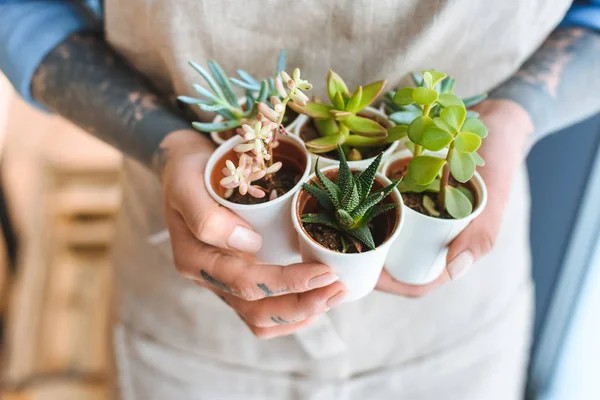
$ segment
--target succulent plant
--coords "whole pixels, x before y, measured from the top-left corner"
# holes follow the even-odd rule
[[[388,130],[376,121],[357,115],[372,103],[381,92],[385,84],[384,80],[371,83],[365,86],[360,86],[351,94],[346,84],[338,74],[330,70],[327,77],[327,90],[331,105],[316,101],[309,102],[305,107],[291,107],[296,111],[313,118],[320,137],[306,142],[307,149],[314,153],[325,153],[336,149],[337,145],[343,145],[346,152],[350,153],[350,148],[358,148],[378,146],[388,143]],[[360,153],[354,152],[354,159],[360,157]]]
[[[378,155],[368,168],[353,175],[347,162],[342,148],[338,145],[338,153],[340,162],[337,182],[333,182],[323,174],[319,168],[317,159],[315,167],[315,172],[318,183],[314,181],[303,185],[303,189],[318,202],[321,208],[320,213],[310,213],[302,215],[301,222],[308,223],[322,224],[334,229],[343,235],[343,243],[352,242],[359,253],[364,245],[371,249],[376,248],[369,223],[377,216],[396,207],[396,203],[379,204],[383,199],[389,195],[402,179],[396,180],[384,188],[371,192],[377,171],[382,159],[382,152]]]
[[[230,78],[231,82],[256,96],[260,93],[263,80],[257,79],[244,70],[238,68],[237,72],[240,78]],[[270,98],[273,96],[280,96],[275,86],[275,77],[279,77],[282,71],[284,71],[287,63],[287,54],[285,50],[282,50],[278,59],[275,75],[267,79],[266,78],[267,86],[267,97]],[[279,98],[283,100],[283,97]]]
[[[386,113],[389,115],[389,119],[399,125],[408,125],[415,118],[421,114],[421,110],[414,104],[402,106],[395,103],[393,99],[396,92],[392,91],[387,91],[383,97],[383,101]],[[447,76],[437,84],[435,88],[441,96],[445,94],[452,94],[456,82],[454,78]],[[466,108],[474,106],[487,98],[487,93],[477,95],[460,99]],[[426,84],[422,74],[411,73],[411,77],[416,87],[424,87]],[[438,117],[443,105],[437,104],[430,110],[430,117]],[[478,113],[469,110],[466,117],[477,117]]]
[[[255,92],[250,90],[245,91],[246,100],[244,105],[238,104],[238,98],[234,91],[229,79],[225,74],[222,68],[217,62],[210,60],[208,63],[210,73],[195,62],[189,62],[190,66],[200,73],[210,88],[210,90],[198,84],[193,85],[194,89],[202,96],[198,98],[187,96],[179,96],[178,99],[184,103],[196,105],[202,110],[206,112],[216,113],[224,117],[224,121],[217,123],[194,122],[192,125],[197,129],[204,132],[219,132],[236,128],[242,125],[245,121],[250,120],[257,114],[257,103],[266,101],[268,96],[268,84],[266,80],[259,83],[259,91]]]
[[[434,216],[444,209],[454,218],[463,218],[471,214],[473,207],[472,194],[464,187],[454,187],[449,184],[450,175],[459,182],[467,183],[474,175],[476,167],[484,165],[484,160],[476,152],[489,131],[477,117],[469,117],[463,101],[452,93],[440,93],[441,85],[437,85],[447,76],[441,72],[429,70],[423,73],[425,85],[415,88],[409,87],[398,90],[392,99],[397,106],[414,106],[418,111],[407,127],[407,135],[412,145],[414,156],[410,163],[404,180],[399,188],[403,192],[437,192],[437,210],[429,200],[424,206]],[[422,155],[423,150],[436,152],[447,148],[446,156]],[[439,116],[432,115],[432,110],[439,105]]]

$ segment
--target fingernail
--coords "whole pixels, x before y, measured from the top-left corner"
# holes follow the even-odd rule
[[[262,244],[262,237],[255,232],[247,228],[238,225],[234,229],[229,237],[227,241],[228,246],[239,251],[249,253],[253,253],[257,252],[260,248]]]
[[[474,262],[474,257],[470,251],[463,251],[450,262],[447,267],[448,273],[451,279],[454,280],[458,279],[461,276],[471,267]]]
[[[341,304],[344,299],[347,293],[343,290],[329,298],[326,304],[329,309],[335,308],[336,307],[340,304]]]
[[[324,273],[324,274],[317,276],[313,278],[308,281],[308,287],[312,289],[324,287],[329,285],[335,282],[339,279],[335,274],[329,273]]]

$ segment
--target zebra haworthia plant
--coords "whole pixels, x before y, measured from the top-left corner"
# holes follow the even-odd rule
[[[320,212],[304,214],[301,218],[301,223],[312,223],[325,225],[335,230],[341,234],[345,253],[352,243],[359,253],[364,246],[372,250],[376,247],[371,231],[370,222],[377,216],[396,207],[396,203],[379,204],[389,195],[401,180],[396,181],[381,189],[371,192],[377,171],[382,159],[382,153],[378,155],[368,168],[353,175],[346,160],[342,148],[338,145],[338,153],[340,162],[337,182],[333,182],[320,171],[317,160],[315,171],[317,182],[313,181],[303,184],[303,190],[316,200],[320,207]]]
[[[399,188],[403,192],[437,192],[437,202],[424,200],[424,206],[432,216],[438,216],[444,208],[453,218],[463,218],[471,214],[473,207],[473,194],[465,187],[452,187],[449,181],[450,175],[460,183],[467,183],[473,176],[477,166],[484,166],[484,160],[476,152],[489,132],[484,124],[474,116],[469,117],[463,100],[450,92],[441,92],[444,86],[439,84],[446,79],[446,74],[436,71],[428,70],[423,72],[423,85],[415,88],[409,87],[398,90],[392,98],[396,106],[413,106],[416,111],[415,116],[409,123],[406,130],[414,156],[410,163],[404,180]],[[422,154],[424,150],[435,152],[447,149],[446,157]]]

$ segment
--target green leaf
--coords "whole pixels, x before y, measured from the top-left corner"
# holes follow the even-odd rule
[[[357,239],[368,247],[369,249],[374,250],[376,246],[375,245],[372,235],[368,226],[362,226],[347,232],[347,233]]]
[[[440,90],[441,93],[451,93],[453,89],[455,82],[454,78],[448,76],[442,80]]]
[[[355,115],[353,115],[344,120],[344,124],[348,127],[351,132],[364,136],[371,137],[378,137],[383,138],[387,136],[387,132],[385,128],[377,122],[373,120]]]
[[[326,104],[313,102],[308,102],[302,109],[302,113],[303,113],[312,118],[319,119],[330,119],[331,117],[330,111],[332,110],[332,107]]]
[[[402,177],[399,179],[395,180],[389,185],[382,189],[380,189],[371,193],[367,198],[368,199],[371,197],[375,197],[377,196],[381,193],[383,193],[383,198],[387,197],[398,185],[399,183],[403,181]]]
[[[260,90],[260,84],[259,82],[256,86],[236,78],[230,78],[230,80],[233,84],[242,88],[250,91],[253,92]]]
[[[216,62],[212,60],[208,60],[208,66],[213,76],[220,86],[226,99],[231,106],[237,107],[237,97],[234,92],[228,77],[226,75],[220,65]]]
[[[467,115],[466,113],[467,118],[477,118],[479,117],[479,113],[476,112],[471,110],[467,110]]]
[[[262,80],[260,85],[260,89],[256,99],[256,102],[266,102],[269,92],[268,84],[266,80]]]
[[[193,86],[196,92],[210,100],[215,103],[219,103],[223,101],[223,100],[217,97],[211,92],[202,86],[197,84],[193,84]]]
[[[425,130],[432,126],[433,126],[433,121],[430,117],[426,116],[420,116],[413,121],[408,127],[407,131],[409,139],[414,143],[420,145]]]
[[[317,154],[321,153],[325,153],[336,149],[339,144],[343,144],[346,138],[342,135],[332,135],[318,138],[311,140],[305,143],[306,148],[310,151]]]
[[[425,83],[429,88],[433,88],[433,78],[430,72],[428,71],[423,71],[423,80]]]
[[[470,215],[472,211],[472,205],[468,198],[459,190],[451,186],[447,186],[445,189],[445,205],[446,209],[451,216],[457,219],[464,218]]]
[[[339,122],[347,120],[350,117],[354,114],[348,111],[343,111],[335,110],[335,109],[330,111],[330,114],[333,119]]]
[[[424,71],[423,72],[423,76],[426,83],[428,84],[429,88],[433,88],[443,79],[447,76],[445,73],[433,70],[426,70]],[[426,78],[427,74],[429,77],[429,82]]]
[[[241,126],[241,122],[238,120],[232,120],[230,121],[225,121],[218,123],[210,123],[192,122],[192,126],[196,129],[203,132],[220,132],[235,128]]]
[[[447,147],[451,143],[453,139],[453,135],[446,131],[441,129],[436,126],[430,126],[424,130],[421,140],[421,143],[424,148],[431,151],[438,151]]]
[[[349,94],[349,90],[344,81],[338,74],[331,70],[330,69],[327,78],[327,89],[329,97],[333,105],[336,93],[340,92],[347,95]]]
[[[322,173],[319,167],[319,159],[316,160],[315,167],[315,174],[319,182],[327,193],[333,204],[336,208],[340,206],[341,192],[338,186],[328,178]]]
[[[200,109],[206,112],[218,112],[226,108],[221,104],[215,104],[213,105],[200,103],[198,106]]]
[[[345,139],[347,140],[343,143],[348,146],[360,148],[381,146],[387,144],[387,138],[377,138],[362,136],[355,134],[351,134]]]
[[[472,177],[475,171],[476,166],[474,161],[470,153],[463,153],[455,149],[452,154],[450,158],[450,171],[453,177],[458,181],[462,183],[469,181]]]
[[[413,91],[416,89],[409,87],[404,88],[400,89],[394,94],[393,101],[397,106],[404,106],[409,105],[415,102],[413,98]]]
[[[194,62],[190,61],[189,64],[194,69],[201,74],[204,79],[209,85],[213,91],[219,98],[223,98],[223,94],[219,86],[206,70],[203,68],[198,64]]]
[[[313,121],[315,125],[320,136],[329,136],[338,135],[340,130],[338,125],[335,120],[331,119],[314,119]]]
[[[303,183],[302,187],[304,191],[306,191],[311,197],[315,198],[320,205],[327,210],[332,211],[335,209],[334,205],[331,199],[326,191],[319,186]]]
[[[383,193],[379,193],[374,196],[370,196],[365,199],[362,203],[351,212],[352,217],[356,220],[358,220],[362,218],[368,210],[380,202],[383,198]]]
[[[419,111],[400,111],[392,113],[388,118],[399,125],[409,125],[417,118],[422,115],[422,111],[418,110]]]
[[[358,86],[354,93],[350,98],[346,106],[345,110],[350,112],[355,113],[359,111],[360,103],[362,99],[362,93],[363,90],[361,86]]]
[[[361,202],[368,196],[370,192],[383,156],[383,152],[377,155],[377,156],[366,169],[359,174],[355,179],[357,185],[360,189],[359,195]]]
[[[464,106],[464,104],[462,100],[457,96],[453,94],[449,93],[445,93],[445,94],[440,95],[438,99],[438,103],[442,105],[444,107],[448,107],[453,105]]]
[[[412,93],[412,97],[417,104],[424,105],[429,105],[434,103],[438,98],[438,93],[433,89],[423,87],[419,87],[414,89]]]
[[[467,188],[463,186],[460,186],[456,188],[458,190],[466,196],[469,200],[471,204],[474,204],[474,196],[472,192]]]
[[[477,135],[473,133],[469,132],[460,132],[455,139],[455,149],[461,152],[466,153],[471,153],[476,151],[480,147],[482,139]]]
[[[411,77],[411,78],[415,86],[422,86],[423,84],[423,77],[421,74],[412,72],[410,73]]]
[[[474,152],[475,153],[471,153],[471,155],[474,161],[477,166],[483,166],[485,165],[485,161],[484,160],[478,153]]]
[[[468,108],[473,106],[479,103],[487,98],[489,96],[485,93],[481,94],[470,97],[464,99],[464,106]]]
[[[432,156],[421,155],[413,158],[408,166],[407,176],[419,185],[428,185],[435,179],[446,162],[446,160],[444,159]]]
[[[404,143],[405,147],[413,154],[415,153],[415,147],[416,145],[412,142],[409,141]]]
[[[467,118],[462,126],[461,131],[466,132],[471,132],[477,135],[482,139],[488,137],[488,130],[486,126],[479,119],[475,118]]]
[[[420,193],[425,191],[430,192],[439,192],[440,188],[440,179],[438,178],[434,179],[430,184],[426,185],[419,185],[417,184],[409,178],[405,178],[398,186],[398,190],[403,193],[410,192]]]
[[[337,110],[343,111],[346,107],[344,99],[341,92],[336,92],[332,101],[333,108]]]
[[[349,198],[351,195],[352,189],[355,185],[354,186],[353,176],[350,169],[346,159],[345,154],[341,146],[338,145],[337,150],[339,160],[340,164],[339,164],[337,185],[341,192],[341,204],[343,205],[345,199]]]
[[[350,228],[355,224],[354,220],[350,214],[344,209],[338,209],[335,214],[336,218],[336,220],[341,227],[345,230],[346,230]]]
[[[442,214],[438,211],[436,207],[436,203],[428,196],[423,196],[423,203],[422,201],[423,206],[429,214],[429,215],[434,217],[438,217]]]
[[[442,119],[439,117],[435,117],[433,120],[434,125],[439,128],[446,131],[447,132],[452,134],[455,133],[455,130],[448,124]]]
[[[385,204],[377,205],[371,208],[363,217],[360,222],[365,225],[372,221],[374,218],[383,213],[398,207],[398,204],[394,203],[387,203]]]
[[[182,102],[188,104],[207,104],[207,101],[203,99],[196,98],[188,96],[178,96],[177,99]]]
[[[440,116],[444,121],[454,129],[454,132],[459,132],[465,120],[466,113],[466,109],[462,106],[453,105],[445,108],[441,111]]]
[[[353,211],[360,203],[360,197],[357,188],[352,179],[352,185],[350,186],[350,190],[342,195],[341,203],[343,209],[349,212]]]
[[[387,129],[387,142],[390,143],[401,139],[407,136],[408,132],[408,126],[406,125],[397,125]]]
[[[362,88],[362,97],[358,107],[357,113],[361,111],[372,103],[375,99],[382,91],[386,83],[386,80],[380,80],[367,85]]]
[[[302,215],[301,220],[302,223],[313,223],[325,225],[337,230],[341,229],[340,228],[336,221],[331,218],[329,214],[322,213],[318,214],[309,213]]]
[[[247,72],[244,70],[239,69],[236,71],[241,78],[246,82],[252,86],[255,87],[255,91],[257,91],[260,85],[260,82]]]
[[[287,61],[287,54],[285,49],[282,49],[279,56],[277,64],[276,76],[279,76],[281,72],[285,70],[285,68]]]

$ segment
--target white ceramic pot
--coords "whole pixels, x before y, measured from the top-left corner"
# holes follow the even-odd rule
[[[219,132],[210,132],[211,140],[219,146],[227,141],[221,137]],[[299,115],[285,127],[288,132],[292,131],[302,115]],[[217,114],[211,123],[219,123],[224,121],[224,117],[218,114]],[[238,103],[240,106],[245,104],[246,100],[246,96],[238,98]],[[306,116],[303,117],[307,118]]]
[[[221,205],[231,210],[251,225],[263,238],[263,244],[256,256],[259,262],[271,264],[284,265],[295,263],[301,261],[296,233],[289,218],[291,210],[292,197],[301,188],[301,183],[306,179],[310,172],[310,164],[308,155],[301,140],[293,135],[279,137],[281,142],[275,153],[275,158],[285,162],[295,163],[302,175],[295,187],[282,196],[274,200],[259,204],[251,205],[244,205],[231,202],[222,197],[225,190],[217,184],[222,176],[217,171],[221,171],[227,158],[234,160],[236,156],[231,149],[244,140],[239,135],[230,139],[216,149],[209,159],[205,172],[205,184],[211,197]],[[289,146],[297,151],[290,157],[294,159],[282,159],[278,157],[277,150],[284,146]],[[218,173],[211,181],[211,174],[214,169]]]
[[[446,259],[448,251],[448,245],[466,228],[469,223],[480,215],[487,202],[487,190],[485,184],[480,175],[476,172],[471,181],[474,185],[476,191],[475,196],[478,202],[472,213],[467,217],[460,219],[440,219],[421,214],[408,207],[404,207],[405,220],[403,231],[392,246],[386,260],[385,266],[389,273],[396,279],[409,284],[421,285],[429,283],[438,278],[446,266]],[[390,168],[396,161],[413,157],[409,150],[405,150],[395,154],[383,164],[382,173],[387,176]]]
[[[320,262],[331,267],[349,291],[344,301],[353,301],[368,295],[375,287],[384,265],[386,258],[391,246],[396,240],[402,228],[404,221],[404,208],[400,193],[395,189],[386,200],[395,202],[399,205],[395,210],[395,218],[385,241],[374,250],[366,251],[361,253],[345,254],[328,249],[319,244],[308,235],[300,221],[300,216],[308,195],[301,190],[294,195],[291,213],[292,220],[297,233],[303,262]],[[377,174],[376,179],[378,184],[382,187],[392,183],[381,174]],[[321,169],[327,176],[327,171],[337,171],[337,165]],[[306,181],[317,179],[313,173]]]
[[[394,126],[392,122],[388,120],[385,114],[378,110],[372,107],[367,107],[358,115],[362,116],[372,118],[378,122],[383,126],[387,128]],[[314,167],[317,159],[320,158],[319,162],[319,166],[323,168],[331,166],[337,166],[340,161],[309,152],[312,164],[311,171],[314,171]],[[366,169],[374,159],[376,157],[372,157],[367,159],[356,161],[349,161],[348,163],[351,169],[355,169],[359,170]],[[310,118],[304,115],[301,115],[306,118],[300,119],[298,118],[296,123],[291,131],[296,136],[300,137],[300,133],[305,124],[310,123]],[[398,142],[393,142],[384,152],[382,161],[384,161],[392,155],[398,146]]]

